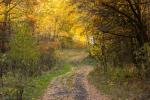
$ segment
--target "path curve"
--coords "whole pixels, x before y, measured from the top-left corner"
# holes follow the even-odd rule
[[[78,64],[77,67],[73,67],[72,71],[62,76],[55,78],[50,84],[44,94],[41,100],[110,100],[107,96],[103,95],[92,85],[88,82],[87,76],[93,69],[93,67],[91,66]],[[79,57],[78,58],[80,62],[82,58],[87,56],[80,54],[75,57]],[[75,59],[73,57],[69,59]]]

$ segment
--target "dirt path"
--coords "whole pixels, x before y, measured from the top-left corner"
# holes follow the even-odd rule
[[[65,57],[69,60],[68,61],[73,63],[77,63],[75,67],[72,68],[72,71],[63,76],[58,77],[52,81],[46,91],[41,100],[110,100],[109,98],[99,93],[96,88],[89,83],[87,79],[87,74],[93,70],[93,67],[91,66],[83,65],[79,64],[81,63],[79,62],[87,56],[87,54],[83,52],[71,52],[70,55],[67,53],[69,58]],[[79,67],[76,67],[77,66]]]

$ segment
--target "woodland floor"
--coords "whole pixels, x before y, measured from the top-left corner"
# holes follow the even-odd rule
[[[76,50],[63,50],[60,55],[66,62],[72,66],[72,70],[66,74],[62,76],[60,76],[51,81],[48,87],[45,91],[45,92],[41,98],[41,100],[110,100],[107,96],[101,93],[92,85],[88,82],[87,77],[88,73],[92,71],[93,70],[93,66],[81,63],[88,55],[83,49],[82,51]]]

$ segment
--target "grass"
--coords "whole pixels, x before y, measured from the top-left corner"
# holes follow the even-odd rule
[[[26,87],[23,95],[24,95],[25,100],[27,99],[28,100],[36,100],[40,98],[49,84],[49,82],[55,78],[56,77],[61,76],[59,75],[63,75],[65,74],[71,70],[71,65],[67,64],[65,64],[60,70],[56,69],[58,70],[55,70],[45,73],[42,75],[35,78],[31,79],[29,86]]]
[[[95,59],[89,56],[85,58],[81,63],[81,64],[86,65],[90,65],[94,67],[94,65],[95,67],[97,63]]]
[[[102,70],[98,69],[96,69],[92,72],[89,74],[88,78],[91,83],[99,90],[104,93],[109,95],[112,99],[113,100],[128,100],[132,99],[136,100],[140,100],[140,98],[147,98],[148,95],[149,97],[148,91],[146,94],[145,90],[148,90],[149,86],[145,81],[139,79],[134,76],[131,76],[134,74],[129,72],[130,69],[121,69],[116,67],[112,70],[108,70],[108,72],[104,74]],[[142,99],[145,100],[150,100],[148,99]],[[144,95],[146,97],[143,97],[143,93]]]

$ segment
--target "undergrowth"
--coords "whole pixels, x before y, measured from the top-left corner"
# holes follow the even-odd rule
[[[112,99],[113,100],[149,100],[150,98],[150,91],[149,82],[142,80],[137,77],[132,69],[133,68],[122,68],[118,67],[112,68],[108,68],[107,72],[105,74],[102,69],[98,67],[95,67],[94,71],[91,72],[88,77],[89,81],[94,85],[102,92],[109,95]]]
[[[31,81],[29,83],[30,87],[26,87],[24,93],[24,99],[27,100],[36,100],[41,97],[45,90],[49,84],[51,80],[52,80],[56,77],[61,76],[59,75],[64,75],[66,73],[70,71],[71,67],[71,65],[67,64],[63,64],[65,65],[61,68],[57,69],[57,68],[52,70],[52,71],[44,73],[44,74],[35,78],[31,79]]]

